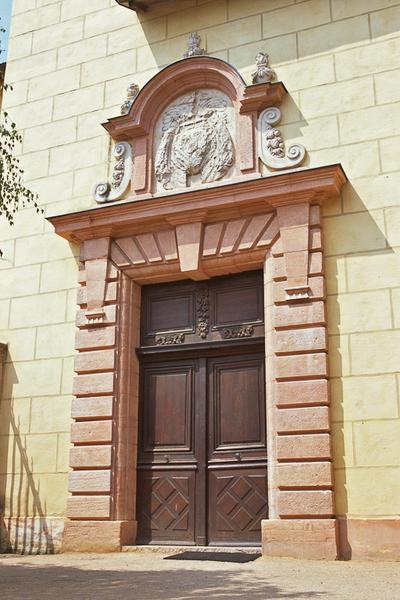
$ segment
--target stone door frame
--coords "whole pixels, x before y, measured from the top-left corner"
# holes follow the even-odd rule
[[[136,461],[138,418],[138,362],[134,349],[139,343],[141,285],[188,278],[197,279],[255,269],[264,268],[265,296],[266,358],[269,518],[262,523],[263,548],[266,555],[337,558],[337,541],[331,454],[324,280],[320,206],[327,198],[338,196],[346,178],[340,166],[335,165],[227,184],[213,189],[192,190],[159,198],[128,201],[78,213],[50,218],[57,233],[81,246],[82,265],[78,298],[74,399],[72,409],[71,449],[67,517],[63,550],[96,551],[120,550],[123,545],[135,543],[136,528],[135,513]]]
[[[107,184],[96,187],[96,199],[104,205],[97,208],[49,219],[58,234],[81,246],[82,266],[78,299],[74,395],[68,503],[64,550],[119,550],[123,544],[134,544],[136,532],[135,506],[137,434],[138,424],[138,363],[134,349],[139,343],[140,285],[190,278],[200,280],[213,276],[264,268],[265,290],[267,422],[269,460],[268,475],[270,518],[262,523],[264,553],[291,556],[336,557],[336,528],[331,460],[324,280],[319,206],[327,199],[338,196],[346,178],[339,165],[264,175],[258,157],[262,128],[261,117],[268,109],[275,124],[279,105],[287,92],[282,82],[247,85],[230,64],[216,58],[200,56],[173,63],[154,76],[134,99],[128,113],[109,120],[104,126],[116,142],[114,187]],[[197,90],[214,90],[226,95],[231,103],[234,135],[234,171],[224,180],[170,192],[155,192],[155,131],[164,109],[182,95]],[[285,159],[285,167],[298,165]]]

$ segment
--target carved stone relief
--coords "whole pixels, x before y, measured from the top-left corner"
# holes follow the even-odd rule
[[[274,127],[280,122],[282,115],[280,110],[276,107],[269,107],[260,114],[259,121],[259,144],[260,156],[265,165],[273,169],[278,169],[292,168],[301,164],[305,158],[306,152],[305,148],[299,144],[292,144],[287,150],[280,130]]]
[[[269,58],[267,54],[260,51],[256,56],[256,71],[252,75],[252,84],[263,83],[267,83],[271,82],[275,79],[276,75],[274,70],[269,67]]]
[[[127,89],[127,97],[123,104],[121,106],[121,115],[128,114],[132,105],[133,102],[139,93],[140,90],[138,85],[134,83],[132,83]]]
[[[233,108],[230,101],[226,95],[216,90],[198,90],[180,97],[164,111],[156,127],[155,144],[155,174],[158,191],[173,189],[186,188],[196,184],[213,182],[229,175],[234,162],[234,127]]]
[[[190,58],[196,56],[201,56],[206,54],[205,49],[201,48],[201,39],[200,35],[196,32],[192,32],[189,34],[188,47],[183,56],[185,58]]]
[[[116,162],[114,166],[111,183],[102,183],[97,185],[95,189],[95,200],[99,203],[111,202],[122,198],[127,190],[132,176],[132,152],[130,144],[126,142],[119,142],[114,146],[113,153]]]

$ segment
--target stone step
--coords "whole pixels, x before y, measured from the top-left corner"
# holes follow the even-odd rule
[[[122,547],[122,552],[135,553],[146,553],[167,554],[183,552],[195,552],[202,553],[206,552],[211,553],[239,553],[250,554],[261,553],[261,545],[249,546],[193,546],[153,545],[127,545]]]

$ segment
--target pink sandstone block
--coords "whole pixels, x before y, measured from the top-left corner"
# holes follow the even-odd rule
[[[108,327],[103,327],[88,329],[78,330],[76,334],[76,339],[75,346],[77,350],[87,350],[105,348],[113,347],[115,344],[116,334],[116,330],[115,326],[110,326]]]
[[[112,441],[112,420],[103,420],[101,421],[85,421],[72,423],[71,430],[71,441],[74,443],[104,443]]]
[[[337,557],[337,524],[335,519],[304,519],[288,520],[263,520],[261,523],[263,556],[267,556],[323,560],[335,560]]]
[[[110,496],[73,496],[68,498],[67,503],[67,517],[74,519],[89,519],[93,518],[100,519],[108,519],[110,516],[110,511],[111,501]]]
[[[318,434],[284,435],[277,436],[277,457],[279,461],[285,460],[296,460],[300,461],[306,459],[328,460],[331,458],[330,435],[327,433],[322,433]]]
[[[70,466],[73,468],[107,468],[111,467],[112,459],[112,449],[111,445],[105,445],[97,446],[94,445],[90,446],[78,446],[70,448]]]
[[[324,462],[287,463],[277,465],[277,481],[279,489],[291,488],[332,487],[332,466],[331,462],[326,461]]]
[[[74,471],[69,473],[69,491],[73,493],[110,493],[111,489],[111,469],[106,470]]]
[[[328,372],[327,357],[326,353],[315,353],[311,354],[287,355],[276,356],[275,361],[275,373],[276,379],[290,379],[316,377],[327,377]]]
[[[107,417],[111,418],[113,414],[113,396],[102,396],[98,397],[91,397],[73,398],[72,403],[71,416],[75,419],[90,419],[94,420],[97,418],[103,418]]]
[[[287,328],[298,325],[325,325],[325,310],[324,303],[320,301],[311,301],[293,304],[279,305],[274,307],[274,322],[276,328]]]
[[[327,406],[317,406],[313,407],[291,408],[278,409],[276,415],[276,425],[278,433],[304,433],[316,431],[324,432],[328,432],[330,428],[329,414],[329,410]]]
[[[281,517],[288,517],[297,518],[323,516],[328,517],[334,514],[333,496],[333,492],[329,490],[311,490],[307,491],[301,490],[280,491],[278,495],[278,512]]]
[[[275,385],[275,394],[277,406],[281,407],[288,406],[310,405],[321,404],[329,404],[328,383],[327,379],[317,379],[312,381],[277,382]]]
[[[114,391],[114,372],[108,373],[82,374],[75,376],[73,384],[73,393],[78,396],[102,394],[112,394]]]
[[[306,328],[289,330],[280,330],[275,333],[275,352],[292,354],[295,352],[310,351],[324,351],[327,347],[327,342],[326,327],[308,327]]]

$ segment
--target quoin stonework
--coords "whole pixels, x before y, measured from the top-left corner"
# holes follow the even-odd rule
[[[44,216],[29,208],[19,211],[14,228],[0,220],[0,329],[0,550],[17,552],[114,551],[137,544],[262,545],[263,555],[328,559],[400,559],[400,378],[400,219],[398,154],[400,113],[398,54],[400,45],[400,1],[278,0],[173,0],[132,2],[109,0],[14,0],[10,43],[5,79],[12,87],[1,100],[23,135],[18,152],[28,187],[38,193]]]

